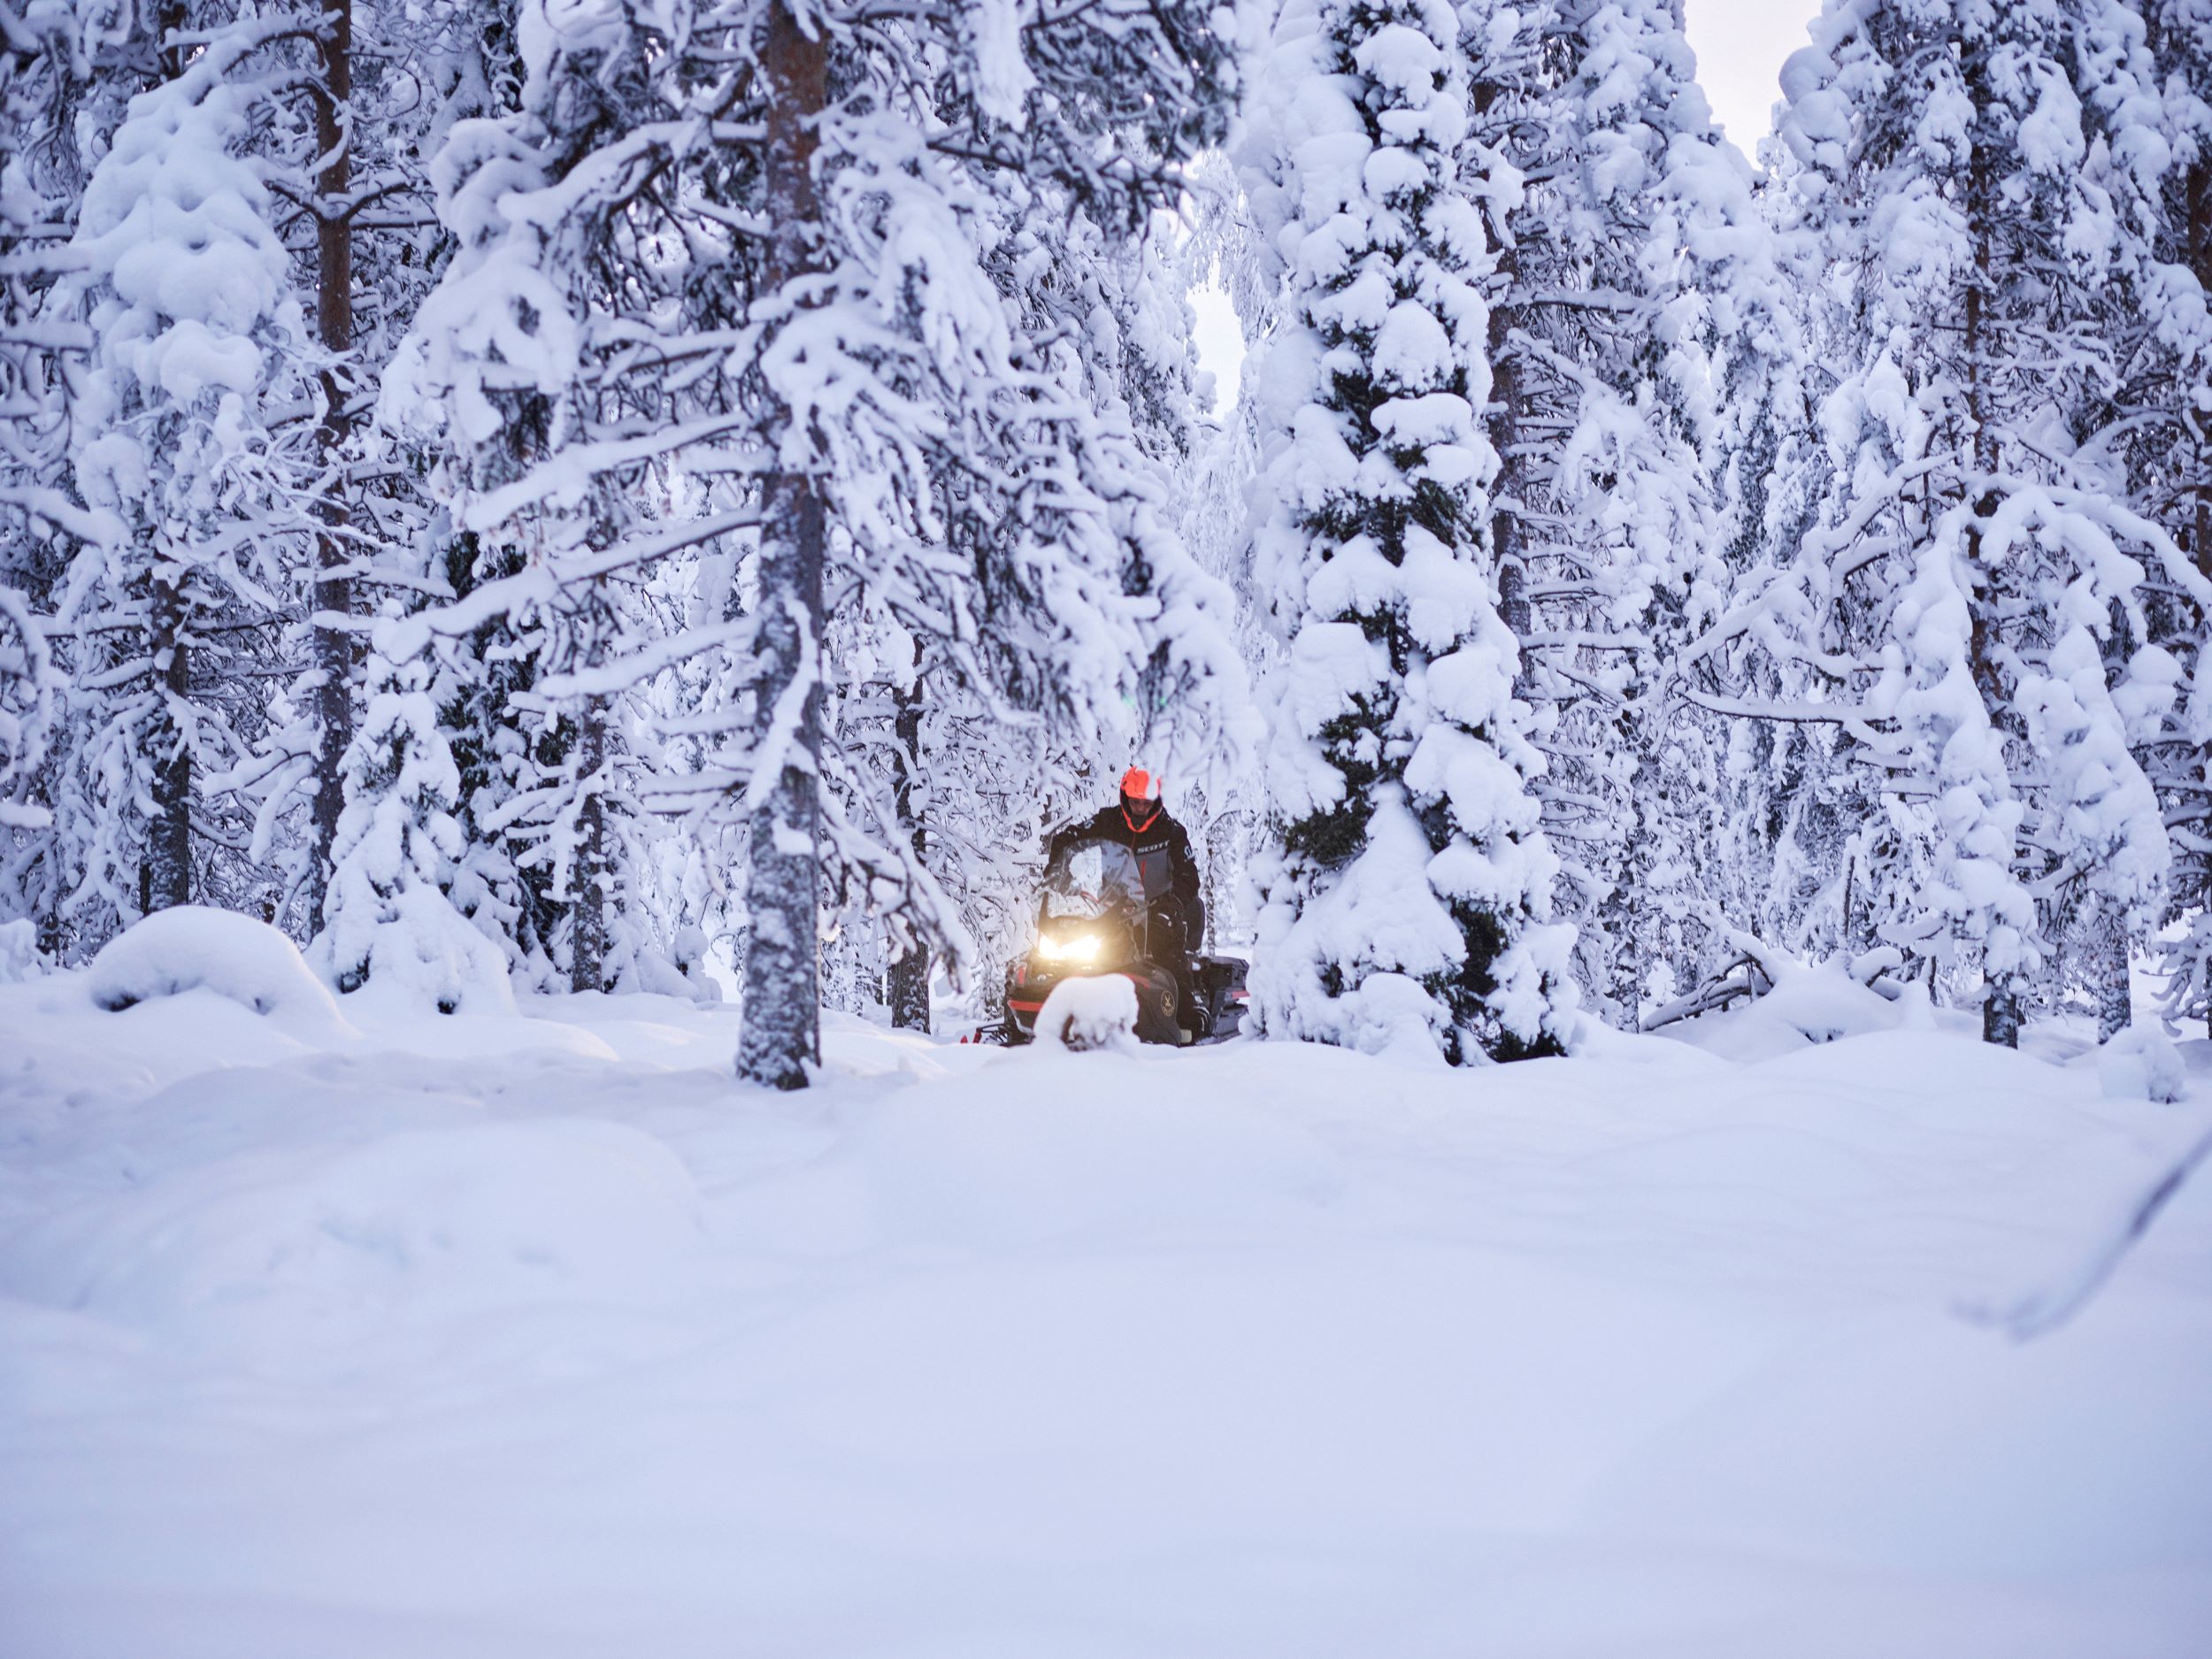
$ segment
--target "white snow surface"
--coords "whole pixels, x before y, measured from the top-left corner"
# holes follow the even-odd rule
[[[2177,1103],[2110,1096],[2078,1039],[2019,1055],[1980,1047],[1925,1012],[1892,1030],[1812,1008],[1693,1022],[1678,1040],[1597,1035],[1577,1058],[1451,1072],[1293,1042],[1087,1055],[958,1047],[833,1021],[821,1087],[785,1096],[734,1086],[735,1010],[653,995],[523,998],[515,1011],[437,1018],[357,997],[335,1024],[290,998],[258,1014],[223,985],[99,1010],[80,972],[0,987],[0,1651],[13,1659],[602,1659],[602,1655],[1010,1659],[1334,1659],[2201,1655],[2212,1605],[2212,1179],[2185,1185],[2075,1320],[2027,1343],[1968,1316],[2076,1282],[2212,1116],[2207,1044],[2180,1045],[2190,1083]]]

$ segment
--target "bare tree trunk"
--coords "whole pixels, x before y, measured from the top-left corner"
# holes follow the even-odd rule
[[[2116,908],[2101,907],[2093,925],[2095,929],[2092,945],[2093,981],[2095,987],[2099,1041],[2103,1043],[2131,1026],[2132,1018],[2130,937],[2124,918]]]
[[[918,678],[914,685],[898,688],[895,695],[894,793],[899,832],[908,836],[918,862],[924,855],[926,841],[916,800],[916,786],[918,780],[921,715],[921,687]],[[926,1033],[930,1029],[929,985],[931,956],[927,947],[920,940],[891,964],[889,972],[889,1004],[894,1027]],[[918,666],[920,653],[917,641],[915,659]]]
[[[2186,182],[2187,262],[2204,289],[2212,293],[2212,162],[2200,158],[2188,172]],[[2199,463],[2194,484],[2193,552],[2200,571],[2212,577],[2212,445],[2198,442]]]
[[[2024,1020],[2023,1004],[2016,981],[2009,976],[1991,976],[1986,983],[1983,1011],[1983,1041],[2017,1049]]]
[[[1521,454],[1520,423],[1522,392],[1518,368],[1507,343],[1512,322],[1511,311],[1502,306],[1492,312],[1489,324],[1489,347],[1493,368],[1492,442],[1502,460],[1493,497],[1502,503],[1492,517],[1501,618],[1518,645],[1531,632],[1531,607],[1525,595],[1526,572],[1520,511],[1526,495],[1525,459]],[[1529,668],[1525,658],[1517,677],[1525,681]]]
[[[1994,469],[1994,453],[1990,434],[1985,373],[1985,288],[1991,277],[1993,263],[1991,225],[1993,204],[1987,148],[1978,136],[1969,165],[1967,212],[1975,242],[1975,259],[1965,296],[1964,338],[1966,397],[1973,465],[1985,477]],[[2001,733],[2007,730],[2007,705],[1988,605],[1970,600],[1971,673],[1992,725]],[[1985,1042],[2016,1048],[2024,1019],[2020,984],[2014,972],[1986,972],[1982,1033]],[[2001,502],[1994,490],[1985,488],[1972,505],[1975,517],[1966,533],[1968,561],[1978,569],[1983,534],[1981,521],[1995,512]],[[1972,54],[1966,64],[1967,83],[1978,106],[1987,104],[1987,65],[1982,55]]]
[[[1492,369],[1490,437],[1502,463],[1492,493],[1494,501],[1517,503],[1494,511],[1492,524],[1501,617],[1517,643],[1530,632],[1530,607],[1525,595],[1526,572],[1519,509],[1526,501],[1526,462],[1521,452],[1520,418],[1524,396],[1517,360],[1509,347],[1509,334],[1518,318],[1511,306],[1501,303],[1489,312],[1486,343]],[[1501,243],[1495,275],[1507,294],[1516,280],[1516,254],[1508,238],[1495,237]],[[1472,88],[1473,110],[1479,120],[1492,111],[1501,88],[1494,82],[1482,81]],[[1528,666],[1524,660],[1519,675],[1525,680]]]
[[[151,735],[154,745],[153,820],[150,826],[142,894],[148,912],[190,903],[192,764],[188,727],[189,649],[182,635],[182,595],[174,582],[183,580],[182,572],[156,575],[153,584],[150,646],[156,680],[165,705],[164,715],[154,723]]]
[[[158,529],[153,540],[134,549],[133,557],[146,561],[149,610],[145,643],[156,691],[164,704],[147,733],[153,764],[152,811],[139,873],[139,909],[144,914],[190,902],[190,817],[192,774],[188,733],[180,715],[189,707],[189,651],[183,633],[185,571],[162,568]],[[186,14],[180,0],[162,0],[150,15],[157,84],[173,81],[185,73],[187,48],[166,43],[185,27]]]
[[[184,0],[158,0],[151,19],[154,27],[158,81],[165,82],[175,80],[182,74],[188,61],[190,48],[183,43],[164,44],[183,30],[189,12]]]
[[[577,846],[570,881],[570,986],[574,993],[603,990],[605,943],[605,828],[603,803],[595,787],[579,810]],[[578,710],[577,776],[590,780],[603,764],[605,745],[606,699],[592,696]]]
[[[1984,1041],[2016,1048],[2024,1018],[2019,984],[2016,974],[2007,971],[1985,972],[1983,1031]],[[1993,724],[2003,729],[2000,718],[2003,704],[1993,641],[1985,610],[1976,605],[1971,620],[1970,650],[1972,674]],[[1995,511],[1998,503],[1993,493],[1985,494],[1975,503],[1978,519]],[[1978,560],[1981,531],[1978,523],[1968,530],[1969,560]]]
[[[318,320],[320,342],[334,357],[341,357],[353,347],[351,214],[339,206],[349,186],[351,0],[328,0],[329,31],[322,42],[323,75],[312,96],[318,150],[326,159],[319,180],[318,265]],[[334,846],[343,801],[342,764],[353,733],[354,646],[352,634],[342,626],[315,626],[311,632],[313,657],[320,676],[313,700],[318,733],[306,896],[310,933],[322,932]],[[316,541],[319,574],[313,595],[316,612],[339,618],[352,615],[352,582],[340,572],[349,556],[346,537],[350,514],[342,465],[349,427],[346,407],[351,377],[334,366],[320,373],[324,413],[318,436],[326,486],[317,511],[324,526]]]
[[[818,662],[823,615],[824,503],[814,479],[804,472],[772,475],[764,485],[759,559],[756,743],[780,742],[775,781],[751,820],[748,905],[750,921],[737,1069],[740,1078],[782,1089],[804,1087],[819,1056],[818,863],[818,778],[823,698]],[[772,0],[760,62],[768,95],[764,165],[771,242],[766,286],[772,291],[811,269],[818,211],[811,167],[817,140],[810,123],[826,101],[826,42],[804,33],[786,0]],[[787,731],[779,728],[793,691],[800,701]],[[788,426],[788,411],[771,413],[772,430]]]
[[[1636,908],[1628,895],[1617,889],[1599,912],[1616,942],[1609,952],[1609,993],[1624,1030],[1641,1030],[1642,1000],[1647,976],[1647,956]]]

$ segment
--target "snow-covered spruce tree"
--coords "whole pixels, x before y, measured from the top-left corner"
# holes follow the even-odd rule
[[[653,430],[670,409],[654,373],[626,380],[607,371],[609,351],[652,334],[670,298],[653,273],[652,240],[668,227],[631,201],[644,177],[597,144],[651,126],[656,109],[646,65],[650,47],[613,9],[567,8],[558,18],[526,7],[521,24],[527,67],[515,111],[456,122],[435,163],[441,215],[457,244],[442,284],[423,305],[385,391],[384,422],[403,446],[438,456],[433,483],[462,505],[443,561],[456,605],[431,625],[452,643],[445,711],[463,772],[469,843],[452,895],[528,979],[601,989],[611,921],[622,909],[610,850],[622,840],[607,816],[629,802],[630,748],[620,702],[638,674],[609,668],[631,654],[634,625],[655,626],[652,613],[618,591],[618,572],[689,541],[680,534],[640,550],[629,533],[657,497],[649,438],[634,461],[610,454],[626,437]],[[646,145],[649,170],[666,158]]]
[[[511,1001],[504,961],[498,949],[455,910],[444,894],[452,864],[464,849],[453,812],[460,779],[438,724],[421,626],[389,621],[380,624],[367,664],[368,698],[343,763],[346,806],[337,827],[326,926],[312,945],[312,959],[342,991],[353,992],[370,983],[443,1012],[495,1010]]]
[[[1233,645],[1255,684],[1265,683],[1279,665],[1281,649],[1256,592],[1252,538],[1248,523],[1247,501],[1259,473],[1259,434],[1250,400],[1240,400],[1224,423],[1205,425],[1177,475],[1179,529],[1195,561],[1235,596]],[[1253,910],[1250,865],[1268,838],[1262,745],[1255,742],[1241,764],[1211,776],[1201,795],[1194,841],[1202,849],[1203,888],[1212,949],[1227,943],[1249,944]],[[1179,816],[1192,805],[1187,798],[1178,803]]]
[[[1813,958],[1863,958],[1880,948],[1881,903],[1898,887],[1876,882],[1871,872],[1892,867],[1903,838],[1882,797],[1883,775],[1866,764],[1846,728],[1871,670],[1839,643],[1845,632],[1863,642],[1881,631],[1866,618],[1894,595],[1893,584],[1858,577],[1838,599],[1830,598],[1829,531],[1822,521],[1847,487],[1836,470],[1860,458],[1832,445],[1820,407],[1837,382],[1834,365],[1854,360],[1863,348],[1863,310],[1834,296],[1851,281],[1832,265],[1821,196],[1793,188],[1801,165],[1786,145],[1771,137],[1761,147],[1770,175],[1758,202],[1770,227],[1769,250],[1790,300],[1757,307],[1781,337],[1773,348],[1723,330],[1725,369],[1717,471],[1729,610],[1711,628],[1678,652],[1671,669],[1675,695],[1730,720],[1727,758],[1713,812],[1722,909],[1758,937]]]
[[[21,591],[0,586],[0,834],[37,833],[51,828],[51,810],[38,801],[33,789],[45,759],[63,682],[56,670],[42,622]],[[10,908],[0,918],[13,921],[23,912]]]
[[[195,783],[198,770],[235,759],[251,741],[260,700],[227,676],[229,666],[271,645],[285,596],[286,559],[301,537],[299,444],[281,418],[301,403],[304,324],[292,291],[289,258],[271,222],[276,204],[253,145],[283,81],[267,46],[284,33],[280,20],[213,27],[191,45],[165,43],[158,83],[136,96],[87,185],[71,246],[74,273],[47,296],[56,325],[86,329],[90,345],[71,412],[75,490],[102,522],[70,566],[57,611],[81,645],[73,674],[82,703],[70,756],[77,807],[92,832],[69,900],[94,936],[150,909],[188,902],[207,877],[196,826],[206,807]]]
[[[1669,665],[1671,694],[1727,722],[1726,754],[1715,798],[1707,803],[1717,901],[1723,913],[1757,937],[1816,959],[1866,950],[1875,941],[1857,928],[1867,909],[1850,904],[1855,841],[1880,818],[1866,787],[1867,773],[1847,761],[1833,716],[1814,702],[1828,683],[1788,654],[1763,649],[1766,637],[1818,638],[1819,608],[1793,577],[1816,507],[1830,492],[1829,457],[1816,418],[1814,382],[1824,349],[1800,298],[1821,286],[1819,250],[1785,213],[1793,197],[1770,178],[1759,200],[1773,276],[1786,297],[1758,311],[1766,328],[1722,328],[1720,432],[1714,456],[1720,551],[1731,614],[1757,613],[1759,624],[1739,630],[1714,628],[1676,650]]]
[[[418,595],[442,574],[422,564],[432,516],[420,454],[393,449],[365,418],[374,405],[381,372],[451,249],[433,213],[425,157],[452,123],[495,104],[513,31],[508,7],[424,8],[349,0],[302,15],[280,47],[293,120],[270,124],[271,141],[294,161],[290,177],[272,180],[288,205],[279,219],[314,327],[311,548],[292,577],[285,657],[295,670],[288,684],[273,679],[267,726],[252,755],[207,785],[252,810],[249,858],[277,872],[280,889],[296,899],[279,919],[310,937],[320,928],[352,720],[358,703],[363,611],[373,617],[385,595]]]
[[[1494,378],[1489,434],[1502,460],[1492,503],[1505,618],[1524,649],[1519,694],[1534,706],[1548,771],[1537,785],[1548,835],[1563,860],[1561,907],[1578,922],[1579,976],[1610,1018],[1632,1025],[1649,979],[1698,975],[1731,929],[1717,901],[1724,886],[1710,802],[1727,772],[1728,731],[1721,715],[1680,695],[1672,662],[1723,604],[1728,584],[1718,470],[1724,393],[1755,397],[1793,345],[1786,300],[1745,165],[1711,125],[1676,8],[1659,0],[1568,0],[1512,9],[1471,0],[1459,8],[1476,117],[1470,180],[1496,248],[1488,344]]]
[[[1555,864],[1529,785],[1542,765],[1526,737],[1527,710],[1513,698],[1517,645],[1497,615],[1487,486],[1498,466],[1479,419],[1488,397],[1488,246],[1470,188],[1469,91],[1452,10],[1417,0],[1324,0],[1287,8],[1278,22],[1245,175],[1288,285],[1283,325],[1257,366],[1273,509],[1259,536],[1274,617],[1286,639],[1269,776],[1281,845],[1261,875],[1266,896],[1255,963],[1254,999],[1268,1033],[1468,1060],[1557,1051],[1573,1000],[1564,975],[1571,933],[1547,923]]]
[[[1254,684],[1266,684],[1280,664],[1282,643],[1271,626],[1256,565],[1248,502],[1263,470],[1257,396],[1246,395],[1195,422],[1194,442],[1176,469],[1176,502],[1180,534],[1200,566],[1230,590],[1233,602],[1233,644]],[[1286,295],[1279,267],[1245,208],[1232,157],[1220,155],[1194,173],[1195,225],[1181,257],[1186,290],[1210,285],[1227,296],[1248,346],[1266,340],[1278,327]],[[1248,871],[1269,837],[1262,748],[1256,742],[1240,769],[1214,781],[1204,800],[1206,915],[1217,943],[1249,944],[1256,891]]]
[[[2053,957],[2053,941],[2085,911],[2109,932],[2139,933],[2162,897],[2167,845],[2133,747],[2171,695],[2172,658],[2146,643],[2143,559],[2185,587],[2202,581],[2161,529],[2132,509],[2101,427],[2115,317],[2143,300],[2158,178],[2170,154],[2155,132],[2140,20],[2103,0],[2050,0],[2008,8],[1906,8],[1833,0],[1784,74],[1793,212],[1818,240],[1832,312],[1816,332],[1840,349],[1820,411],[1833,478],[1792,579],[1815,626],[1768,642],[1825,680],[1859,755],[1878,778],[1887,838],[1862,870],[1879,935],[1940,971],[1981,976],[1986,1036],[2016,1042],[2025,996]],[[1765,595],[1718,630],[1738,635],[1782,613]],[[2124,1019],[2124,1003],[2107,998],[2101,1024]]]
[[[2141,8],[2171,163],[2164,173],[2147,303],[2131,316],[2118,317],[2115,358],[2127,371],[2115,389],[2111,417],[2135,503],[2186,551],[2199,573],[2212,579],[2212,6],[2200,0],[2154,0]],[[2209,612],[2198,597],[2169,582],[2148,603],[2154,639],[2173,654],[2185,674],[2181,695],[2150,752],[2150,772],[2163,805],[2175,860],[2167,913],[2157,951],[2168,979],[2161,1005],[2168,1018],[2212,1019],[2212,664],[2204,657]]]
[[[67,764],[81,706],[67,695],[77,642],[51,626],[72,548],[110,533],[111,522],[87,510],[74,490],[68,449],[73,360],[81,360],[91,342],[81,320],[57,318],[50,296],[71,263],[66,250],[87,178],[129,96],[150,78],[154,52],[150,33],[104,10],[44,7],[14,19],[0,42],[0,552],[1,718],[8,730],[0,791],[0,919],[33,918],[42,950],[59,956],[70,941],[62,906],[75,885],[88,825],[58,808],[77,781]]]
[[[397,352],[381,394],[380,422],[404,452],[430,457],[430,485],[450,503],[445,572],[453,599],[424,613],[453,669],[442,684],[465,785],[468,845],[452,894],[528,978],[598,987],[608,927],[634,970],[641,941],[627,933],[614,851],[645,842],[606,821],[608,806],[629,803],[629,692],[739,640],[741,621],[724,603],[691,615],[639,602],[643,572],[705,549],[733,593],[724,540],[757,519],[750,468],[708,457],[698,449],[743,427],[731,352],[749,288],[752,239],[730,227],[712,147],[679,161],[696,119],[710,119],[750,83],[671,49],[661,24],[717,62],[749,37],[749,9],[692,7],[672,20],[632,17],[615,7],[526,8],[519,18],[523,75],[516,109],[453,124],[432,167],[454,257]],[[673,523],[639,522],[673,500],[666,485],[669,457],[688,454],[709,485],[685,496]],[[677,641],[653,638],[672,619],[686,630]]]

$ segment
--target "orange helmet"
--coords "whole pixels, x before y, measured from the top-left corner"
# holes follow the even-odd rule
[[[1161,780],[1158,774],[1141,767],[1133,766],[1125,772],[1120,781],[1121,808],[1125,819],[1133,832],[1147,828],[1161,810]]]

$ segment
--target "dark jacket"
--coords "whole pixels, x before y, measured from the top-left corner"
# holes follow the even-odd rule
[[[1095,838],[1128,846],[1136,857],[1148,903],[1171,895],[1180,902],[1187,947],[1194,949],[1204,936],[1204,912],[1201,877],[1186,829],[1162,808],[1141,831],[1133,830],[1118,803],[1101,810],[1094,818],[1072,824],[1054,835],[1048,855],[1048,860],[1066,844]]]

